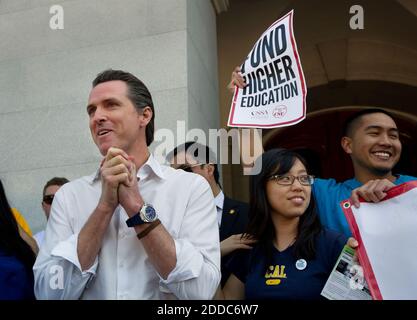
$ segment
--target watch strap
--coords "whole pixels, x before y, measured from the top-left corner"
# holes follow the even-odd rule
[[[126,221],[127,226],[130,227],[134,227],[136,225],[140,225],[146,223],[140,218],[140,214],[138,212],[137,214],[133,216],[127,220]]]
[[[138,239],[142,239],[144,237],[156,227],[160,224],[161,224],[161,221],[158,219],[149,224],[146,229],[137,234]]]

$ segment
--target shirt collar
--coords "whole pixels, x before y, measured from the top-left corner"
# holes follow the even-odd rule
[[[152,173],[162,179],[165,179],[165,175],[162,171],[161,165],[156,161],[155,157],[151,154],[150,155],[145,163],[141,166],[137,172],[137,176],[140,180],[144,180],[149,177]],[[87,181],[88,180],[90,184],[92,184],[98,180],[99,180],[100,176],[100,168],[98,168],[93,174],[87,177]]]
[[[219,193],[217,196],[216,196],[214,200],[216,207],[222,210],[223,210],[224,198],[224,194],[221,189]]]
[[[145,164],[140,167],[137,173],[137,177],[141,180],[143,180],[149,177],[152,173],[162,179],[165,179],[165,175],[162,171],[161,165],[156,161],[155,157],[151,153],[148,159],[145,163]]]

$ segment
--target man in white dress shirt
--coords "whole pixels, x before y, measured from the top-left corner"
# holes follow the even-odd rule
[[[148,147],[153,140],[154,126],[154,108],[151,95],[145,85],[132,74],[117,70],[106,70],[96,77],[89,97],[87,109],[90,129],[94,142],[104,157],[96,173],[67,183],[56,193],[46,231],[46,238],[34,266],[35,284],[35,295],[40,299],[212,299],[220,280],[220,255],[218,227],[212,192],[207,182],[200,176],[160,165],[149,152]]]

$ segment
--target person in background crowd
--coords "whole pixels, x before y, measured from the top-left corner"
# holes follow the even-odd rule
[[[49,218],[52,202],[55,194],[59,189],[63,185],[70,181],[64,177],[54,177],[47,182],[43,188],[42,207],[47,221]],[[42,243],[44,238],[45,230],[41,230],[41,231],[35,234],[34,237],[37,242],[39,248]]]
[[[15,218],[8,202],[2,182],[0,180],[0,300],[10,300],[35,299],[33,288],[34,284],[32,269],[36,257],[37,251],[36,243],[18,224]]]
[[[231,256],[231,253],[239,249],[252,249],[251,245],[255,241],[242,236],[246,227],[248,219],[248,204],[243,202],[232,199],[226,196],[223,192],[220,185],[219,178],[220,178],[217,163],[217,158],[213,152],[209,147],[192,141],[183,144],[175,148],[167,157],[173,168],[180,169],[198,174],[205,178],[209,184],[213,193],[215,203],[217,212],[217,219],[219,227],[221,258],[221,270],[222,276],[221,283],[223,287],[231,272],[225,267]]]

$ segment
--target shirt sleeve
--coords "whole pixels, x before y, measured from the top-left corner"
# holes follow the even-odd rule
[[[33,277],[30,271],[16,256],[7,254],[0,247],[0,300],[34,300],[33,285]]]
[[[329,197],[329,192],[331,192],[335,188],[337,184],[336,180],[332,179],[325,179],[315,178],[312,191],[315,198],[316,202],[322,204],[320,203],[327,202],[327,201]]]
[[[88,270],[82,271],[78,257],[77,250],[78,234],[73,232],[68,214],[65,207],[61,190],[59,190],[55,196],[47,226],[45,233],[45,238],[33,268],[35,283],[34,291],[37,299],[79,299],[82,295],[84,290],[88,285],[94,276],[98,265],[98,261],[97,257],[92,267]]]
[[[180,230],[178,236],[174,238],[176,252],[177,262],[175,267],[168,276],[166,280],[160,277],[160,286],[162,291],[170,291],[179,299],[212,299],[220,282],[220,253],[219,232],[215,207],[212,192],[207,182],[201,176],[196,176],[190,188],[190,197]]]
[[[313,194],[316,201],[317,211],[322,225],[330,229],[342,232],[346,235],[351,234],[345,217],[339,203],[346,198],[344,194],[346,191],[344,187],[333,179],[315,179],[313,186]],[[349,196],[350,192],[348,192]]]
[[[331,254],[332,266],[333,267],[341,253],[343,249],[343,248],[347,243],[347,237],[344,235],[340,233],[339,233],[334,241],[334,243]]]
[[[326,230],[327,235],[323,245],[327,246],[327,250],[324,251],[327,253],[327,266],[330,273],[333,268],[344,247],[347,243],[347,238],[344,234],[330,230]]]
[[[254,249],[248,250],[244,249],[242,250],[237,250],[232,253],[232,256],[226,266],[230,272],[236,276],[241,282],[246,283],[246,279],[249,271],[250,259],[251,254]]]

